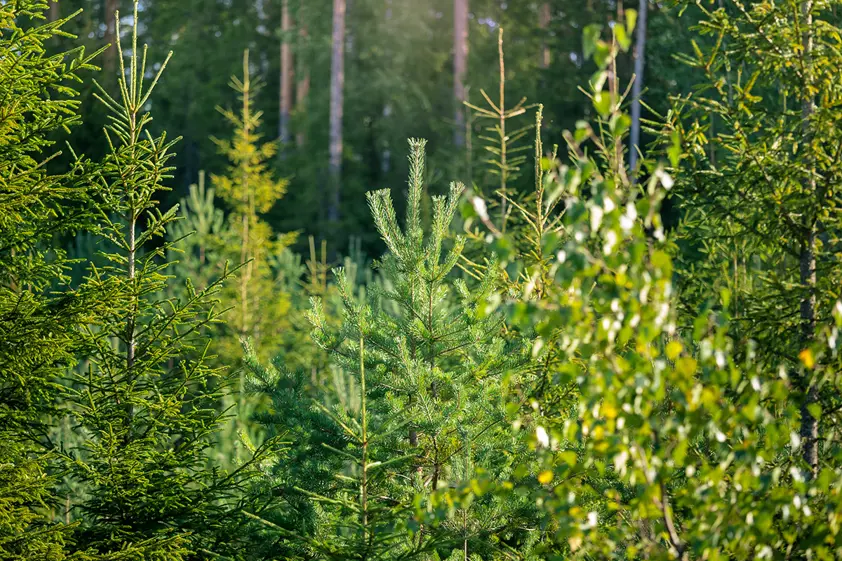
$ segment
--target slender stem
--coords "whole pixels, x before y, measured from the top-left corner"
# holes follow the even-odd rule
[[[507,194],[506,196],[508,171],[507,166],[507,146],[508,140],[506,136],[505,88],[505,71],[503,41],[503,28],[500,26],[498,34],[498,49],[500,81],[499,86],[499,132],[501,140],[500,153],[500,162],[501,184],[500,188],[501,204],[501,232],[506,233],[507,211]]]
[[[368,462],[368,443],[366,395],[366,380],[364,358],[364,338],[361,333],[359,342],[361,389],[361,418],[362,440],[362,467],[361,490],[361,511],[362,523],[364,534],[368,533],[368,480],[367,476]]]
[[[815,202],[816,192],[815,163],[810,153],[812,139],[811,118],[815,110],[815,100],[810,90],[812,86],[811,58],[813,45],[812,19],[813,0],[807,0],[802,5],[802,13],[803,21],[801,62],[804,81],[802,91],[807,92],[802,101],[802,141],[807,161],[807,175],[803,182],[803,188],[807,197]],[[807,216],[807,231],[802,243],[800,259],[800,282],[807,291],[800,304],[800,315],[802,322],[802,346],[807,349],[815,340],[816,320],[816,240],[817,236],[814,216]],[[818,390],[805,370],[803,384],[806,394],[801,410],[802,424],[800,433],[804,444],[803,453],[804,460],[810,467],[813,476],[818,475],[818,421],[809,408],[818,401]]]
[[[128,277],[130,284],[134,285],[136,274],[136,254],[137,250],[136,243],[137,213],[134,193],[130,193],[128,214],[129,220],[128,269]],[[138,306],[138,296],[132,285],[132,300],[131,309],[126,320],[127,369],[130,373],[133,368],[135,361],[135,350],[136,346],[135,335],[136,318]],[[130,119],[130,141],[133,149],[135,145],[137,132],[136,121],[136,113],[132,112]]]
[[[250,227],[253,197],[249,187],[248,164],[244,162],[242,173],[242,188],[243,206],[242,229],[241,262],[245,267],[240,279],[241,321],[240,331],[242,336],[248,335],[248,303],[247,292],[251,274],[252,265],[251,261]],[[250,80],[248,62],[248,49],[244,53],[243,65],[244,75],[242,94],[243,107],[242,118],[244,140],[248,142],[250,138]]]
[[[468,544],[467,521],[467,509],[463,509],[463,561],[468,561]]]
[[[634,74],[634,82],[632,88],[631,120],[629,166],[632,176],[632,181],[636,180],[636,171],[640,138],[641,96],[644,77],[646,31],[647,22],[648,0],[640,0],[639,5],[636,35]]]

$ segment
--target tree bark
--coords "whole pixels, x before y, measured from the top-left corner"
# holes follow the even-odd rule
[[[454,144],[458,147],[464,146],[465,140],[465,110],[464,106],[465,96],[465,83],[467,68],[468,44],[468,0],[454,0],[454,89],[455,121]]]
[[[331,186],[330,201],[328,209],[328,221],[334,223],[339,221],[339,209],[341,198],[341,172],[343,141],[342,132],[344,85],[345,18],[346,14],[346,0],[333,0],[333,11],[332,54],[331,66],[329,136],[329,171]]]
[[[547,40],[547,34],[551,20],[551,8],[549,2],[545,2],[540,6],[539,17],[539,25],[543,34],[539,63],[540,68],[545,69],[549,68],[550,62],[550,49]]]
[[[635,77],[632,92],[630,144],[629,166],[634,179],[637,165],[640,136],[641,94],[644,76],[645,50],[648,0],[640,0],[638,13],[634,71]]]
[[[48,13],[49,21],[54,22],[60,19],[60,10],[59,5],[57,0],[52,0],[49,5],[49,11]]]
[[[800,282],[807,291],[800,304],[800,317],[802,321],[802,347],[806,349],[814,343],[816,327],[816,218],[808,214],[807,232],[800,253]],[[805,395],[801,410],[802,424],[800,434],[803,446],[803,458],[809,466],[814,477],[818,474],[818,421],[808,407],[818,401],[818,391],[809,374],[810,369],[806,368],[803,382]],[[815,110],[815,101],[813,95],[808,93],[802,100],[802,143],[807,146],[807,176],[802,183],[806,196],[815,201],[816,190],[815,163],[810,153],[809,145],[812,139],[812,132],[810,120]],[[813,46],[812,19],[813,0],[808,0],[802,3],[803,31],[802,37],[804,78],[803,92],[808,92],[812,84],[811,57]]]
[[[384,176],[389,172],[391,165],[391,153],[389,143],[388,136],[384,135],[382,141],[381,161],[380,159],[381,168],[381,172]],[[392,113],[392,106],[388,95],[382,109],[382,126],[386,128],[386,124]],[[386,29],[391,25],[393,9],[392,6],[394,0],[386,0],[386,8],[384,17]]]
[[[289,36],[292,26],[289,10],[289,0],[282,0],[281,17],[281,30],[280,65],[281,69],[280,73],[279,120],[279,129],[280,153],[283,154],[284,147],[290,141],[290,133],[289,124],[292,105],[293,59]]]
[[[298,46],[299,52],[298,60],[299,64],[296,75],[298,79],[296,86],[296,94],[295,98],[296,114],[300,115],[306,112],[308,98],[310,87],[310,72],[306,62],[307,57],[300,55],[307,47],[309,36],[309,32],[303,12],[303,2],[301,7],[298,12],[297,17],[299,40]],[[306,143],[306,138],[305,126],[299,125],[296,135],[296,145],[300,150]]]
[[[104,6],[105,30],[105,34],[104,39],[105,43],[111,45],[103,54],[103,67],[106,72],[114,72],[116,69],[116,64],[118,55],[116,43],[116,13],[119,7],[119,0],[105,0]]]

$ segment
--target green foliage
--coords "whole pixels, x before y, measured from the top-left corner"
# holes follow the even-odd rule
[[[424,140],[410,140],[405,219],[388,189],[368,192],[367,203],[386,253],[370,267],[364,252],[376,235],[356,239],[330,280],[328,246],[311,236],[309,261],[289,250],[293,238],[275,233],[285,214],[318,230],[323,109],[327,0],[287,4],[309,34],[294,36],[299,78],[310,73],[314,87],[292,116],[296,147],[261,142],[259,110],[247,55],[233,85],[243,108],[222,113],[234,130],[230,140],[215,140],[221,157],[208,187],[203,173],[176,209],[161,204],[176,173],[172,141],[152,125],[149,109],[177,121],[179,96],[137,45],[140,30],[158,52],[174,42],[196,52],[205,36],[239,37],[261,53],[274,5],[239,2],[208,6],[189,27],[179,20],[143,30],[135,3],[129,59],[117,44],[118,86],[96,86],[108,120],[100,149],[58,153],[53,144],[79,124],[84,105],[70,85],[94,68],[84,50],[61,51],[62,29],[88,29],[87,41],[99,40],[95,15],[64,21],[42,0],[0,3],[0,456],[0,557],[21,561],[389,559],[500,561],[505,559],[828,560],[842,557],[839,431],[842,309],[838,260],[840,147],[839,0],[756,2],[675,2],[651,4],[649,104],[665,111],[645,122],[653,141],[633,171],[627,164],[627,74],[637,13],[613,2],[472,3],[472,69],[500,64],[500,73],[469,74],[477,87],[500,86],[500,99],[473,115],[493,120],[489,163],[501,178],[478,181],[468,201],[459,182],[436,196],[438,171],[475,156],[437,148],[427,166]],[[449,64],[430,42],[452,4],[359,0],[349,12],[345,193],[351,196],[404,171],[390,160],[396,139],[420,127],[435,140],[451,136],[451,124],[433,117],[452,100],[435,85]],[[506,123],[528,107],[505,108],[506,84],[523,93],[554,92],[535,117],[534,190],[526,193],[520,141],[531,126],[514,131]],[[186,85],[190,135],[211,129],[194,103],[220,98],[218,75],[204,89]],[[157,22],[198,4],[150,0],[143,11]],[[272,170],[276,162],[294,172],[290,201],[277,205],[289,185]],[[514,39],[505,71],[500,50],[501,24]],[[681,72],[663,60],[686,41]],[[341,228],[354,228],[363,206],[350,204]],[[563,137],[567,151],[545,150],[543,137]],[[557,93],[587,79],[584,98]],[[208,27],[202,23],[230,10],[242,16]],[[233,60],[231,53],[208,55],[225,70]],[[450,230],[458,210],[466,237]],[[618,10],[606,27],[601,9]],[[189,61],[178,76],[197,76]],[[149,97],[160,84],[168,96]]]
[[[311,316],[316,342],[331,354],[337,366],[353,375],[346,394],[316,407],[293,406],[291,402],[302,399],[300,378],[255,367],[259,386],[272,397],[274,412],[260,420],[275,431],[287,429],[292,448],[284,460],[306,469],[276,468],[272,474],[313,501],[322,518],[306,541],[313,550],[326,558],[412,558],[432,549],[448,552],[464,548],[490,555],[528,540],[519,525],[535,516],[527,501],[498,502],[491,497],[464,508],[451,522],[418,525],[414,511],[431,508],[427,498],[436,491],[468,480],[475,471],[506,473],[524,444],[508,435],[506,406],[510,371],[525,362],[519,347],[502,339],[503,316],[488,312],[485,303],[495,285],[497,268],[492,262],[474,288],[452,275],[465,241],[450,238],[449,228],[463,187],[453,183],[449,197],[433,197],[431,228],[425,233],[421,218],[424,171],[424,141],[410,141],[410,185],[405,228],[399,226],[388,190],[368,194],[375,223],[390,251],[376,264],[384,282],[368,285],[362,300],[345,268],[336,270],[336,285],[342,299],[343,321],[337,330],[326,317],[322,300],[316,298]],[[335,481],[322,479],[330,472]]]
[[[227,274],[197,292],[188,281],[185,297],[165,297],[171,277],[167,275],[169,243],[152,245],[176,218],[176,207],[161,213],[156,200],[170,171],[167,163],[173,142],[147,132],[151,116],[143,110],[165,64],[144,88],[146,57],[137,50],[137,35],[133,32],[129,67],[124,69],[121,52],[119,88],[121,103],[100,88],[99,98],[110,111],[111,124],[104,132],[110,151],[92,177],[98,189],[97,202],[102,214],[95,233],[113,249],[104,253],[105,266],[91,265],[85,286],[105,302],[101,313],[76,323],[74,336],[83,348],[87,368],[74,371],[66,412],[73,419],[74,431],[85,438],[63,452],[81,493],[74,502],[82,521],[76,538],[80,547],[104,553],[132,550],[141,559],[185,559],[203,549],[228,551],[235,541],[237,522],[229,507],[248,472],[247,465],[231,475],[205,465],[204,454],[223,416],[214,406],[219,396],[207,385],[219,373],[208,364],[208,342],[202,328],[219,320],[214,298]]]
[[[602,69],[591,82],[590,98],[599,117],[596,127],[583,122],[567,139],[572,166],[553,169],[546,177],[564,199],[562,236],[550,238],[553,283],[536,299],[536,282],[526,282],[510,306],[512,325],[535,337],[534,353],[541,368],[534,387],[535,407],[520,422],[533,436],[539,466],[525,465],[509,483],[482,477],[461,492],[440,498],[457,504],[490,493],[506,497],[534,491],[536,481],[548,491],[540,501],[551,515],[555,546],[546,549],[568,558],[727,559],[838,558],[838,494],[833,407],[825,400],[836,394],[838,307],[834,293],[818,288],[833,277],[833,257],[817,257],[814,274],[804,256],[819,256],[828,237],[819,234],[817,169],[832,170],[834,158],[827,156],[819,137],[833,139],[836,130],[822,129],[818,116],[832,107],[836,82],[816,80],[826,91],[792,85],[800,100],[797,112],[774,107],[775,93],[789,88],[775,56],[784,46],[762,30],[769,21],[803,62],[792,78],[835,55],[822,37],[836,37],[825,5],[756,5],[753,12],[713,11],[701,29],[721,34],[712,52],[698,51],[696,65],[712,75],[710,88],[676,103],[680,109],[691,109],[691,120],[669,120],[662,155],[671,161],[677,182],[652,160],[643,163],[649,177],[636,189],[628,179],[623,158],[625,117],[613,68],[621,40],[601,41],[594,31],[587,40]],[[670,251],[658,209],[670,187],[680,196],[688,214],[680,235],[704,247],[712,262],[698,273],[689,267],[678,274],[691,306],[677,310]],[[720,276],[717,262],[746,246],[759,253],[750,284],[740,280],[743,301],[736,316],[727,270]],[[731,110],[725,73],[737,52],[759,67],[755,80],[733,83],[735,110]],[[769,101],[748,92],[762,87],[764,75],[769,79]],[[782,209],[798,200],[800,213],[781,215]],[[713,307],[693,308],[700,296],[709,298]],[[780,313],[790,318],[773,333],[767,326],[781,321]],[[711,137],[711,114],[718,116],[717,134]],[[768,50],[767,57],[754,60],[757,50]],[[806,139],[808,148],[786,146]],[[724,43],[736,49],[717,53]],[[787,231],[784,221],[800,225]]]
[[[56,157],[55,135],[79,123],[78,104],[72,84],[93,67],[83,48],[50,55],[44,46],[62,33],[63,22],[44,23],[45,1],[32,0],[0,4],[0,112],[3,116],[0,128],[0,455],[0,558],[13,560],[86,558],[72,555],[71,529],[55,523],[48,511],[59,503],[49,469],[56,459],[48,447],[46,419],[64,394],[56,381],[80,347],[72,327],[96,313],[97,301],[90,292],[54,292],[66,283],[69,261],[65,252],[55,249],[55,239],[91,226],[87,168],[80,163],[60,175],[47,172],[46,163]]]
[[[287,182],[274,180],[268,165],[276,153],[276,144],[269,142],[261,145],[259,132],[261,112],[252,110],[252,96],[259,87],[259,83],[253,83],[249,73],[248,50],[243,59],[244,79],[232,78],[231,85],[240,96],[242,106],[239,114],[219,109],[234,128],[234,135],[231,141],[214,139],[220,151],[231,161],[225,175],[211,175],[211,181],[220,197],[231,210],[225,252],[229,259],[240,264],[236,293],[228,296],[233,308],[229,326],[240,338],[253,337],[258,350],[276,344],[278,335],[285,325],[284,318],[288,311],[288,302],[274,293],[274,277],[269,258],[280,252],[293,240],[295,236],[275,236],[270,225],[260,218],[285,194]],[[224,350],[229,361],[239,354],[240,345],[235,336],[228,339],[230,347]]]
[[[815,333],[833,322],[831,312],[839,295],[838,286],[842,273],[836,260],[839,199],[833,186],[842,171],[836,115],[842,90],[835,69],[840,61],[838,47],[840,34],[830,3],[807,4],[791,2],[775,6],[756,6],[749,9],[707,11],[699,32],[717,37],[715,46],[683,57],[705,77],[699,95],[675,99],[675,112],[667,134],[680,140],[682,150],[677,169],[688,170],[677,194],[685,217],[679,233],[684,303],[692,307],[713,299],[719,304],[719,291],[729,291],[728,311],[736,320],[733,336],[756,341],[755,355],[771,369],[780,365],[797,370],[800,352],[810,345]],[[824,382],[807,380],[800,390]]]

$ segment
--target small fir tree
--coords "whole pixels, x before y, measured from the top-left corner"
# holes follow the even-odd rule
[[[106,266],[92,265],[86,282],[100,294],[107,306],[103,313],[79,324],[79,336],[86,347],[87,369],[72,376],[75,388],[70,405],[77,433],[85,435],[82,444],[67,451],[69,467],[85,494],[76,500],[82,523],[77,539],[81,548],[107,553],[133,548],[145,559],[185,560],[204,551],[219,555],[236,550],[238,532],[237,511],[230,509],[247,472],[248,463],[231,475],[206,464],[204,454],[223,420],[216,406],[219,395],[208,387],[219,371],[209,366],[209,343],[202,330],[220,319],[214,300],[227,273],[198,292],[188,280],[185,297],[164,297],[171,279],[167,271],[171,264],[165,257],[172,243],[155,243],[176,218],[176,207],[162,213],[155,198],[162,192],[170,170],[167,164],[174,141],[152,136],[148,128],[151,117],[143,110],[167,62],[146,85],[146,51],[138,51],[135,25],[127,69],[118,37],[120,102],[100,88],[99,100],[110,111],[111,123],[104,133],[110,150],[95,178],[102,212],[98,235],[116,249],[103,255]],[[135,1],[133,22],[137,22],[138,6]]]
[[[236,336],[227,338],[222,351],[224,357],[232,361],[241,355],[239,339],[251,338],[259,355],[265,357],[264,349],[276,348],[278,338],[287,324],[285,318],[289,310],[288,298],[275,294],[275,276],[271,266],[271,257],[277,255],[294,240],[294,235],[277,236],[261,216],[269,211],[286,192],[287,181],[272,179],[271,167],[277,150],[276,142],[261,143],[260,125],[262,113],[253,109],[253,97],[260,88],[260,83],[250,77],[248,50],[243,56],[243,79],[232,77],[230,85],[238,94],[242,104],[239,112],[218,108],[235,130],[232,140],[213,139],[222,154],[226,156],[230,163],[224,175],[211,175],[211,182],[218,196],[231,210],[226,251],[241,268],[237,274],[236,292],[226,298],[234,305],[228,326]]]
[[[102,304],[92,291],[68,291],[70,258],[56,246],[61,238],[92,227],[95,221],[89,198],[90,167],[79,162],[60,172],[48,171],[62,153],[54,148],[56,138],[79,123],[79,105],[73,83],[81,80],[82,74],[95,69],[90,55],[82,48],[50,54],[47,47],[57,36],[71,36],[61,29],[72,16],[46,23],[47,2],[39,0],[0,3],[0,215],[0,459],[0,558],[18,561],[96,559],[94,552],[73,554],[73,527],[64,524],[65,498],[57,496],[54,467],[57,457],[49,438],[49,418],[67,396],[59,380],[67,366],[72,364],[80,345],[73,329],[77,323],[96,316]],[[51,510],[60,513],[56,518],[50,515]]]
[[[285,194],[287,181],[273,179],[270,167],[277,149],[275,142],[260,143],[261,112],[252,110],[253,97],[260,88],[259,82],[251,78],[247,50],[243,57],[243,78],[232,77],[230,85],[238,94],[242,105],[239,112],[217,108],[234,128],[232,140],[213,139],[221,153],[229,159],[229,165],[224,175],[211,175],[212,188],[205,190],[202,173],[199,186],[192,187],[182,215],[186,220],[176,224],[169,237],[176,252],[180,253],[174,273],[206,288],[230,264],[235,264],[237,280],[219,292],[220,306],[227,311],[227,323],[219,324],[207,332],[216,339],[219,356],[212,359],[213,365],[223,367],[236,375],[238,382],[232,386],[226,384],[219,407],[234,413],[220,433],[213,455],[223,467],[234,468],[250,456],[240,439],[242,432],[248,440],[259,441],[261,437],[247,420],[261,406],[256,398],[250,399],[246,396],[242,358],[242,341],[250,340],[253,349],[264,359],[267,355],[266,348],[280,348],[293,324],[290,293],[283,289],[285,281],[282,256],[295,235],[276,236],[270,225],[261,218]],[[231,211],[226,218],[216,204],[216,197]],[[180,296],[189,298],[189,291],[177,289]],[[197,236],[184,237],[193,229]]]

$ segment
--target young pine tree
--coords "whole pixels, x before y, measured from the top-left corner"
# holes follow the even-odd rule
[[[507,344],[501,336],[502,316],[486,313],[486,300],[495,282],[496,266],[489,264],[487,273],[473,289],[452,274],[464,244],[462,238],[450,239],[449,228],[463,187],[454,183],[448,196],[433,197],[431,230],[424,232],[421,216],[424,170],[424,141],[414,140],[410,142],[410,176],[406,227],[401,230],[387,189],[367,195],[375,223],[389,250],[377,265],[384,281],[367,287],[365,301],[359,301],[345,269],[336,270],[337,285],[343,300],[343,320],[338,330],[326,320],[321,300],[315,299],[312,317],[315,339],[333,358],[336,365],[353,375],[350,393],[360,396],[353,400],[338,399],[320,409],[334,425],[333,433],[346,440],[339,446],[320,437],[340,462],[334,482],[316,492],[301,488],[327,513],[322,526],[316,528],[310,544],[328,558],[391,559],[415,557],[437,548],[446,556],[454,549],[487,552],[500,546],[501,535],[516,543],[522,505],[498,503],[483,509],[481,504],[460,514],[459,524],[423,525],[410,532],[413,503],[428,507],[428,498],[437,491],[464,479],[477,469],[501,474],[512,468],[512,452],[518,445],[508,436],[505,403],[505,377],[520,364],[519,348]]]
[[[345,301],[342,294],[349,295],[356,302],[364,301],[365,287],[380,280],[361,270],[364,263],[358,244],[353,244],[349,256],[343,260],[343,286],[329,281],[326,244],[322,243],[320,255],[311,236],[309,257],[305,267],[287,251],[281,255],[286,264],[282,269],[290,275],[285,288],[293,297],[293,330],[285,338],[285,345],[268,366],[261,362],[250,345],[246,345],[247,390],[270,405],[255,412],[251,418],[265,431],[265,436],[280,438],[286,445],[274,461],[265,463],[264,476],[255,489],[256,495],[267,498],[262,508],[254,512],[262,540],[270,548],[257,550],[268,559],[290,559],[307,558],[313,554],[313,540],[334,538],[341,511],[313,501],[313,496],[332,497],[338,492],[336,474],[345,472],[347,457],[335,452],[347,447],[349,436],[333,416],[339,411],[358,415],[361,397],[355,375],[330,366],[328,353],[298,331],[305,326],[298,323],[298,313],[308,298],[317,298],[321,305],[320,321],[325,329],[336,330],[341,323]],[[279,502],[271,497],[284,497]],[[277,540],[279,534],[288,539]]]
[[[216,205],[215,190],[206,186],[205,173],[200,173],[198,183],[191,185],[187,196],[179,202],[180,219],[172,224],[168,230],[167,237],[175,246],[169,257],[174,263],[172,271],[177,279],[190,279],[192,284],[200,290],[213,283],[224,268],[225,260],[223,255],[224,241],[229,235],[223,210]],[[174,290],[181,290],[182,286],[173,286]]]

